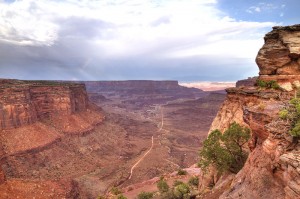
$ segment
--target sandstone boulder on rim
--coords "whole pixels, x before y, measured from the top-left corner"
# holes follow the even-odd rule
[[[259,75],[300,75],[300,24],[296,24],[298,25],[283,27],[273,27],[273,30],[264,37],[265,43],[258,53],[256,58],[256,62],[260,70]]]

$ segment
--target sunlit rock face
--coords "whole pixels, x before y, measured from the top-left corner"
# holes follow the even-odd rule
[[[295,26],[279,27],[274,27],[272,31],[265,36],[265,43],[258,53],[256,60],[258,66],[260,70],[259,75],[300,75],[300,25],[293,25]]]
[[[211,131],[218,128],[222,131],[228,128],[231,122],[235,121],[250,128],[252,133],[252,137],[248,144],[250,153],[243,169],[235,176],[227,189],[219,190],[217,186],[213,192],[220,191],[218,198],[226,199],[241,198],[276,198],[293,199],[300,198],[300,145],[298,140],[292,137],[289,133],[290,124],[286,121],[279,119],[279,112],[288,104],[290,99],[294,97],[296,92],[300,85],[300,25],[284,27],[274,27],[272,31],[265,36],[265,43],[258,53],[256,61],[260,71],[258,79],[266,81],[274,80],[278,82],[280,89],[262,88],[255,86],[255,84],[248,84],[249,80],[246,83],[240,82],[236,88],[227,89],[227,98],[211,126]],[[210,182],[218,183],[213,182],[216,179],[211,179]],[[209,181],[207,177],[204,181]]]

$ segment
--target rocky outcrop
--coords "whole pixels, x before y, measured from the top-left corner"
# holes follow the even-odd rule
[[[274,27],[272,31],[265,35],[265,43],[258,53],[256,60],[258,66],[260,70],[260,75],[299,75],[300,73],[300,25],[293,25],[295,26],[281,27]]]
[[[250,87],[255,86],[255,85],[257,78],[258,77],[248,77],[247,79],[239,80],[236,82],[236,87]]]
[[[281,88],[276,90],[256,87],[252,85],[243,85],[238,88],[227,89],[227,98],[214,121],[212,125],[211,130],[218,128],[222,131],[228,127],[231,122],[235,121],[243,125],[247,125],[252,130],[252,138],[249,143],[250,153],[247,161],[244,167],[234,178],[229,188],[218,197],[223,199],[244,198],[278,198],[293,199],[300,198],[300,172],[299,168],[300,164],[299,152],[300,146],[299,141],[291,136],[288,132],[290,127],[290,123],[279,118],[279,111],[288,105],[289,100],[295,96],[295,90],[299,87],[300,67],[299,63],[300,53],[300,25],[286,27],[274,27],[272,31],[265,36],[265,44],[259,52],[256,60],[260,70],[260,74],[259,79],[267,81],[273,80],[278,82]]]
[[[43,119],[50,118],[54,115],[68,115],[87,110],[88,99],[84,84],[65,83],[61,83],[46,81],[31,81],[9,80],[0,80],[0,130],[5,129],[9,129],[19,127],[30,124]]]

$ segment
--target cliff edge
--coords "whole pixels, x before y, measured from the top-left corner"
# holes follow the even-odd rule
[[[299,91],[300,83],[300,25],[283,27],[274,27],[272,31],[265,36],[265,43],[258,53],[256,61],[260,70],[258,80],[262,82],[275,82],[276,86],[265,87],[258,84],[255,85],[247,84],[234,88],[227,89],[227,98],[218,113],[211,127],[210,131],[217,129],[224,131],[234,121],[242,125],[250,128],[252,133],[251,140],[248,145],[250,154],[244,166],[240,172],[234,176],[224,177],[218,177],[212,172],[201,176],[199,189],[203,190],[211,184],[215,184],[213,190],[214,194],[214,198],[246,198],[264,198],[293,199],[300,198],[300,145],[298,139],[289,134],[291,124],[287,121],[282,120],[279,116],[279,112],[283,109],[288,106],[290,100],[296,96]]]
[[[54,178],[36,177],[38,172],[33,171],[35,166],[42,168],[49,164],[56,157],[49,154],[42,158],[44,162],[39,164],[39,154],[44,153],[62,144],[67,145],[69,140],[73,137],[78,137],[92,131],[99,124],[103,121],[104,117],[97,107],[89,102],[86,90],[84,84],[47,81],[28,81],[5,79],[0,79],[0,194],[0,198],[74,198],[76,193],[76,186],[72,179],[59,177]],[[61,159],[68,154],[64,151],[58,155]],[[49,176],[50,170],[46,171]],[[42,172],[43,168],[37,171]]]

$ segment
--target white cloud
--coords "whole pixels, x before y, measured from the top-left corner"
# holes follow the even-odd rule
[[[104,63],[108,60],[131,57],[163,59],[179,59],[205,55],[216,57],[240,58],[253,59],[263,42],[262,38],[266,28],[277,24],[269,22],[261,22],[241,21],[231,18],[225,13],[218,9],[216,0],[118,0],[114,1],[108,0],[95,1],[81,0],[50,1],[46,0],[21,0],[8,4],[0,0],[0,41],[19,46],[45,47],[45,51],[39,55],[41,60],[46,56],[50,56],[51,60],[63,62],[71,58],[75,59],[73,65],[83,66],[87,70],[91,64],[100,60]],[[253,7],[248,12],[260,12],[262,7]],[[47,51],[48,47],[54,47],[58,52]]]

